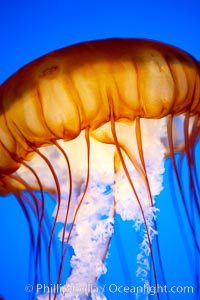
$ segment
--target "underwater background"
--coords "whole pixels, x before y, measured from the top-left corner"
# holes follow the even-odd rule
[[[1,36],[0,59],[0,84],[18,69],[27,63],[50,51],[76,43],[84,41],[115,37],[132,37],[153,39],[171,44],[185,50],[200,61],[200,2],[196,0],[187,1],[173,0],[162,2],[158,0],[152,1],[113,1],[97,1],[93,0],[75,1],[62,0],[38,1],[12,1],[8,1],[0,3],[0,26]],[[193,247],[193,241],[182,202],[173,173],[171,162],[167,159],[165,165],[165,172],[163,184],[164,188],[160,195],[156,197],[156,205],[159,209],[157,216],[160,250],[165,276],[164,280],[160,269],[158,273],[158,281],[161,285],[174,286],[192,286],[198,290],[194,269],[200,274],[199,267],[191,254]],[[28,228],[27,221],[17,200],[12,196],[0,197],[0,299],[7,300],[29,300],[33,296],[25,290],[26,284],[32,284],[29,279],[33,277],[34,270],[30,269],[29,256],[30,234]],[[102,276],[99,281],[100,286],[105,286],[105,293],[108,299],[135,299],[135,295],[131,293],[119,292],[115,287],[136,286],[142,284],[135,275],[136,269],[136,257],[138,253],[138,244],[141,239],[140,233],[136,233],[131,222],[122,222],[119,216],[116,216],[115,230],[106,263],[108,271],[106,275]],[[161,300],[197,300],[193,292],[186,293],[180,292],[168,295],[163,294]],[[187,200],[188,209],[191,209],[191,203],[190,192],[188,188],[188,172],[185,162],[183,162],[183,183]],[[54,202],[47,194],[48,212],[50,217],[54,209]],[[196,149],[198,177],[200,174],[200,163],[198,159],[200,151],[200,145],[197,145]],[[152,290],[152,294],[148,299],[157,299]],[[159,270],[158,253],[155,259]],[[196,231],[199,235],[200,228],[196,227]],[[57,226],[57,232],[62,227]],[[44,261],[44,271],[46,266]],[[48,275],[44,273],[44,278]]]

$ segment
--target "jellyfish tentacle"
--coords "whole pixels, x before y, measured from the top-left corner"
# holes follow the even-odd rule
[[[31,209],[38,219],[39,219],[39,204],[38,200],[32,191],[31,188],[26,181],[25,182],[22,178],[15,176],[17,175],[9,175],[11,176],[13,180],[15,180],[21,184],[19,185],[24,185],[24,189],[29,192],[33,200],[34,200],[35,206],[33,204],[29,197],[25,194],[21,194],[20,191],[13,188],[13,185],[10,186],[9,189],[13,190],[13,193],[16,197],[19,202],[25,216],[26,220],[27,220],[30,234],[31,242],[30,253],[29,258],[30,256],[30,263],[29,261],[30,266],[32,266],[31,262],[32,258],[32,251],[35,251],[34,256],[35,254],[35,265],[34,263],[35,269],[35,275],[37,278],[37,263],[38,255],[40,252],[40,244],[38,244],[38,238],[36,242],[35,240],[33,226],[31,222],[31,221],[28,208],[27,208],[24,199],[27,202]],[[29,271],[31,274],[31,269]]]
[[[193,172],[195,183],[199,197],[200,200],[200,187],[198,179],[197,170],[195,163],[195,144],[197,141],[199,136],[200,128],[199,120],[200,118],[197,114],[194,118],[194,123],[193,121],[191,132],[193,133],[190,136],[190,148],[192,153],[191,156],[191,163],[192,163],[191,167]],[[200,206],[200,203],[197,205]]]
[[[55,229],[57,221],[60,208],[61,198],[60,184],[59,183],[58,178],[54,169],[48,158],[37,149],[38,148],[33,147],[33,149],[45,162],[49,168],[54,179],[55,185],[56,185],[57,197],[57,208],[55,217],[51,232],[50,239],[48,247],[48,269],[49,271],[48,273],[49,287],[51,283],[51,251],[54,234]],[[51,290],[50,288],[49,295],[49,300],[51,300]]]
[[[136,136],[138,151],[140,159],[142,165],[143,171],[144,176],[147,188],[150,199],[151,206],[154,206],[151,190],[148,178],[145,162],[143,150],[142,143],[141,130],[140,123],[140,119],[138,118],[136,118],[136,129],[135,127]]]
[[[34,169],[27,163],[22,161],[22,165],[31,172],[31,173],[36,179],[37,184],[38,182],[38,187],[35,185],[30,185],[24,178],[23,180],[23,173],[18,173],[19,176],[15,175],[9,175],[19,183],[14,185],[12,180],[13,189],[17,189],[18,194],[20,195],[21,191],[21,190],[28,191],[31,195],[32,199],[34,200],[35,206],[33,204],[29,199],[29,198],[25,193],[21,195],[22,198],[26,200],[31,208],[31,209],[37,218],[38,220],[38,229],[35,259],[35,264],[37,264],[38,257],[38,253],[40,254],[41,239],[41,235],[43,237],[45,245],[48,246],[48,241],[47,243],[48,236],[51,236],[51,232],[49,232],[51,229],[50,221],[48,217],[45,212],[44,204],[44,189],[45,189],[52,194],[56,193],[55,192],[55,189],[50,189],[42,185],[42,183],[38,175]],[[39,198],[34,194],[33,190],[39,190],[39,191],[41,195],[41,203]],[[55,258],[58,257],[58,253],[57,249],[56,244],[53,244],[54,251],[55,255]],[[25,179],[28,175],[27,173],[24,177]],[[34,249],[34,246],[32,246],[32,249]],[[41,210],[41,215],[40,213]],[[46,225],[46,230],[45,228]]]
[[[60,262],[59,267],[57,282],[59,283],[61,279],[63,264],[64,258],[66,254],[71,236],[76,220],[79,210],[84,199],[88,188],[90,176],[90,144],[89,129],[88,127],[85,131],[85,137],[87,148],[87,173],[85,181],[85,186],[80,200],[76,208],[73,216],[71,225],[67,236],[65,244],[65,248],[63,249],[61,258]],[[57,291],[55,291],[53,300],[56,300]],[[69,210],[70,204],[68,204],[67,212]],[[65,230],[64,233],[65,235]]]
[[[68,220],[70,207],[71,202],[72,198],[72,183],[73,185],[72,179],[72,175],[71,171],[70,162],[68,157],[66,153],[56,140],[54,143],[55,145],[62,154],[64,157],[67,165],[69,177],[69,188],[67,205],[66,214],[63,227],[62,240],[62,248],[61,259],[59,264],[58,273],[57,284],[60,284],[64,260],[66,253],[67,249],[65,247],[65,232]],[[54,298],[56,298],[56,294],[55,293]]]
[[[191,201],[189,202],[191,215],[190,219],[190,223],[193,224],[193,230],[194,228],[193,236],[194,242],[196,247],[195,247],[194,252],[197,252],[195,256],[196,265],[198,266],[199,264],[200,244],[199,246],[198,240],[195,235],[196,223],[195,211],[197,211],[198,217],[200,216],[200,208],[198,200],[197,190],[196,189],[194,180],[193,163],[193,152],[191,148],[190,141],[190,131],[189,133],[190,125],[190,114],[189,111],[186,115],[184,125],[185,148],[185,151],[188,163],[189,179],[189,184],[191,196]],[[196,280],[197,286],[198,288],[199,277],[198,269],[196,269]],[[199,291],[199,287],[197,291],[197,295]],[[195,251],[196,248],[197,251]]]
[[[54,141],[54,143],[55,145],[62,154],[64,157],[67,165],[69,177],[69,188],[68,199],[67,203],[66,216],[64,222],[62,238],[62,254],[65,250],[64,251],[65,236],[65,232],[68,220],[70,207],[71,202],[72,198],[72,183],[73,185],[72,179],[72,175],[71,171],[70,162],[66,153],[62,148],[57,142],[58,141]],[[62,259],[60,263],[61,267],[63,264],[64,258],[63,254],[62,257]],[[62,269],[59,271],[62,272]],[[58,284],[60,283],[58,280]],[[60,274],[59,277],[61,276]]]
[[[28,223],[30,233],[30,237],[32,248],[34,248],[35,242],[35,240],[33,230],[31,223],[31,221],[28,214],[28,211],[22,199],[22,196],[18,190],[15,189],[17,188],[13,188],[13,185],[10,185],[9,182],[6,182],[6,189],[10,192],[8,193],[13,193],[18,201],[20,202],[20,205],[22,208],[26,217],[26,219]],[[28,200],[28,203],[35,214],[36,212],[36,210],[34,206]],[[12,180],[20,181],[19,180],[19,178],[17,176],[11,175],[10,176]],[[20,182],[22,183],[21,180]]]
[[[42,184],[39,177],[33,168],[26,163],[24,162],[21,163],[34,175],[38,184],[41,196],[41,213],[40,215],[38,210],[38,222],[39,222],[38,226],[37,241],[37,245],[35,261],[35,268],[37,271],[38,259],[38,255],[40,254],[41,240],[41,234],[43,225],[43,221],[45,214],[45,208],[44,191],[42,185]],[[36,274],[35,283],[37,283],[37,272]]]
[[[197,196],[196,191],[194,184],[192,169],[193,164],[192,161],[192,157],[190,141],[191,141],[190,134],[189,129],[190,131],[190,114],[189,111],[186,115],[184,125],[184,129],[185,147],[185,151],[188,162],[189,169],[190,185],[190,190],[193,192],[195,205],[199,215],[200,215],[200,205],[199,205]]]
[[[200,248],[197,241],[193,224],[192,224],[190,216],[188,212],[185,198],[183,190],[181,183],[179,174],[177,168],[176,162],[175,159],[175,155],[174,150],[172,133],[173,131],[172,126],[173,128],[173,115],[169,115],[168,118],[168,138],[170,151],[170,155],[172,162],[173,167],[177,181],[180,193],[187,218],[192,234],[195,244],[196,248],[199,253],[200,249]]]
[[[110,106],[111,112],[110,110],[111,118],[111,129],[116,148],[118,154],[123,167],[124,171],[132,189],[135,196],[140,209],[142,215],[142,219],[143,219],[149,245],[150,253],[152,261],[153,269],[153,271],[156,287],[158,283],[156,271],[154,258],[152,248],[152,244],[148,226],[147,223],[146,216],[145,216],[143,208],[132,181],[127,168],[119,145],[115,128],[115,119],[114,114],[112,101],[111,101]],[[158,300],[161,298],[160,297],[159,293],[156,293],[157,298]]]

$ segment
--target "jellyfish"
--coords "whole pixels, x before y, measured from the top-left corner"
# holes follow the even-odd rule
[[[198,61],[184,51],[163,43],[140,39],[110,39],[82,43],[52,52],[26,65],[4,82],[0,87],[0,193],[2,197],[12,193],[18,200],[25,215],[30,232],[31,258],[35,271],[34,282],[36,286],[41,276],[41,252],[45,250],[48,268],[48,285],[52,284],[52,276],[56,274],[56,288],[41,293],[37,291],[33,297],[40,299],[106,299],[105,295],[98,285],[99,278],[108,271],[106,263],[115,226],[116,214],[124,221],[132,221],[133,227],[140,235],[139,251],[137,257],[137,277],[148,286],[151,279],[157,287],[159,283],[156,257],[164,279],[164,272],[162,266],[163,258],[160,254],[158,237],[163,232],[158,232],[156,219],[158,212],[155,199],[163,189],[163,175],[165,171],[165,160],[171,160],[173,177],[171,184],[176,181],[192,239],[192,245],[188,246],[188,250],[196,265],[195,274],[196,286],[199,281],[199,262],[200,242],[197,233],[199,226],[199,198],[200,190],[198,176],[196,147],[199,135],[200,67]],[[48,194],[55,200],[54,219],[52,225],[46,213]],[[183,160],[187,167],[187,175],[188,187],[186,192],[183,186]],[[70,251],[70,273],[65,275],[63,266]],[[58,223],[63,225],[56,237],[56,227]],[[52,258],[55,254],[56,268],[52,268]],[[55,238],[60,240],[59,249],[55,247]],[[32,214],[37,219],[37,226],[31,219]],[[156,291],[156,298],[161,299],[160,291]],[[143,299],[149,299],[148,293],[143,295]],[[61,285],[61,279],[64,275],[65,283]],[[199,294],[198,287],[195,292],[196,298]],[[185,195],[189,191],[189,202]]]

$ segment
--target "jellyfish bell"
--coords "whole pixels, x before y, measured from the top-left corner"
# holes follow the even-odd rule
[[[62,245],[57,270],[57,283],[60,283],[64,260],[70,244],[73,249],[73,254],[70,262],[72,270],[64,286],[74,286],[77,282],[86,284],[91,282],[93,287],[100,276],[106,272],[105,261],[114,229],[115,214],[119,214],[123,220],[132,220],[136,230],[141,231],[142,239],[138,256],[138,268],[137,273],[143,281],[147,282],[151,262],[155,283],[157,283],[157,273],[152,238],[157,234],[155,197],[161,193],[165,157],[170,157],[182,196],[184,200],[180,177],[175,158],[175,153],[180,152],[187,157],[190,182],[195,200],[195,208],[199,213],[198,187],[193,150],[199,135],[200,85],[199,63],[192,56],[174,47],[153,41],[133,39],[113,39],[83,43],[52,52],[36,60],[22,68],[0,86],[0,194],[5,195],[11,193],[15,194],[21,205],[27,218],[27,209],[22,200],[23,196],[38,218],[39,229],[38,233],[45,234],[43,230],[47,221],[45,214],[45,190],[52,194],[57,203],[54,213],[54,222],[48,236],[49,240],[46,246],[48,254],[48,276],[50,284],[52,275],[51,260],[56,222],[63,222],[63,229],[59,235]],[[71,299],[84,296],[101,299],[105,297],[99,290],[74,290],[64,295],[56,291],[51,291],[46,295],[40,295],[38,299]],[[40,251],[41,238],[39,234],[32,244],[37,258]],[[199,241],[194,235],[194,244],[199,252]],[[28,191],[33,202],[25,195],[23,191]],[[41,193],[40,197],[33,193],[37,190]],[[192,232],[195,233],[195,227],[190,224]],[[187,217],[191,223],[191,216]],[[160,299],[159,292],[156,299]],[[31,220],[29,224],[31,230]]]

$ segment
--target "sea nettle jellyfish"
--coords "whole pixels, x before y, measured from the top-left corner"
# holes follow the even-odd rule
[[[137,276],[147,285],[153,282],[155,286],[159,284],[158,267],[164,279],[165,271],[162,266],[164,258],[160,253],[157,231],[155,198],[163,188],[164,163],[166,159],[171,160],[171,186],[176,181],[191,237],[190,244],[186,243],[191,260],[195,261],[194,275],[197,288],[199,283],[199,239],[196,233],[199,225],[199,185],[195,151],[199,133],[200,93],[200,64],[190,55],[174,47],[157,42],[135,39],[110,39],[83,43],[50,53],[36,60],[22,68],[0,86],[0,195],[14,194],[20,203],[28,222],[31,241],[31,258],[35,271],[34,286],[41,280],[42,253],[45,247],[48,263],[48,285],[52,285],[52,276],[56,275],[56,284],[61,287],[61,277],[66,277],[61,289],[51,289],[40,294],[36,290],[34,298],[43,299],[107,299],[103,292],[98,286],[98,279],[107,271],[106,260],[112,235],[114,231],[116,214],[120,215],[122,220],[132,220],[133,228],[140,233],[139,251],[137,257]],[[46,191],[57,201],[52,226],[45,211],[47,204]],[[63,224],[59,237],[61,246],[55,250],[55,229],[58,221]],[[63,267],[69,251],[71,255],[70,262],[71,271],[68,275],[63,274]],[[187,193],[183,185],[183,160],[187,168]],[[57,268],[52,268],[52,255],[56,255]],[[32,223],[30,212],[37,217],[37,226]],[[157,300],[162,297],[159,290],[155,292]],[[196,287],[194,296],[198,299],[199,291]],[[148,292],[140,297],[148,299]],[[185,197],[189,190],[189,203]],[[175,197],[166,201],[176,201]],[[182,232],[185,226],[181,224]]]

